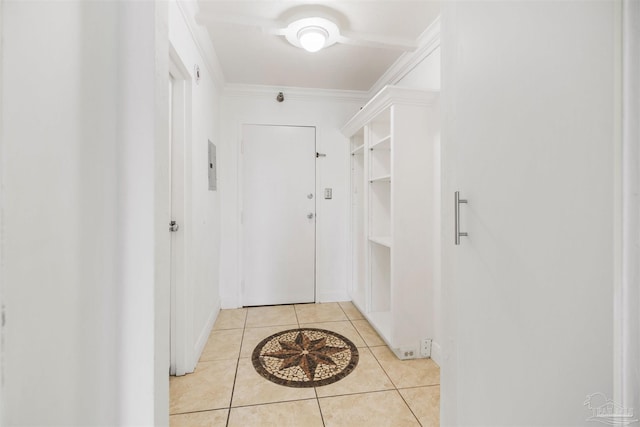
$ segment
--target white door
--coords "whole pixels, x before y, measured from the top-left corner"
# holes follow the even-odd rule
[[[583,425],[603,399],[599,396],[588,402],[587,396],[596,392],[613,399],[613,321],[615,168],[616,140],[616,19],[614,2],[443,2],[442,29],[443,174],[443,290],[445,335],[442,377],[442,425]],[[460,205],[461,231],[469,234],[454,245],[454,190],[469,203]]]
[[[169,91],[170,108],[169,115],[170,137],[169,149],[170,215],[170,222],[167,226],[167,232],[171,233],[170,246],[170,374],[181,375],[193,371],[195,363],[191,354],[189,330],[188,325],[192,324],[191,311],[187,306],[186,290],[185,217],[185,147],[187,131],[186,100],[188,84],[180,70],[174,61],[170,59]]]
[[[315,302],[315,127],[305,127],[256,125],[243,125],[243,206],[242,213],[243,235],[243,302],[244,306]]]

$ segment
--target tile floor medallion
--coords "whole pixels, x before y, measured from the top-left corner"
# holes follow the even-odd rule
[[[252,362],[257,372],[266,379],[280,385],[299,388],[320,386],[333,383],[347,376],[357,365],[359,356],[357,348],[350,340],[339,334],[328,330],[312,328],[299,328],[286,330],[267,337],[258,344],[252,353]]]

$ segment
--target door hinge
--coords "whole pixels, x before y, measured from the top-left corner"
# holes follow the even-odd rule
[[[326,154],[322,153],[316,152],[316,158],[322,157],[326,157]]]

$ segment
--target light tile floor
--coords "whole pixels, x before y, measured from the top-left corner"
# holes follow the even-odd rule
[[[183,377],[170,377],[170,427],[294,426],[298,427],[419,426],[439,426],[439,367],[430,359],[399,361],[351,302],[274,306],[221,311],[194,373]],[[280,331],[299,327],[312,327],[334,331],[350,339],[358,348],[360,354],[358,366],[348,376],[335,383],[315,388],[290,388],[272,383],[256,373],[250,359],[252,351],[261,340]]]

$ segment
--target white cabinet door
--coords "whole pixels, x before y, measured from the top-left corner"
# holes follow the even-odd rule
[[[613,379],[613,308],[616,147],[616,14],[614,2],[459,1],[444,2],[442,16],[442,97],[444,118],[443,141],[443,290],[445,335],[442,380],[442,425],[583,425],[594,409],[584,404],[588,394],[600,392],[612,399]],[[460,206],[461,231],[468,233],[459,246],[454,245],[454,190],[469,202]]]
[[[243,302],[244,306],[315,302],[315,127],[244,125],[243,130],[243,265]]]

